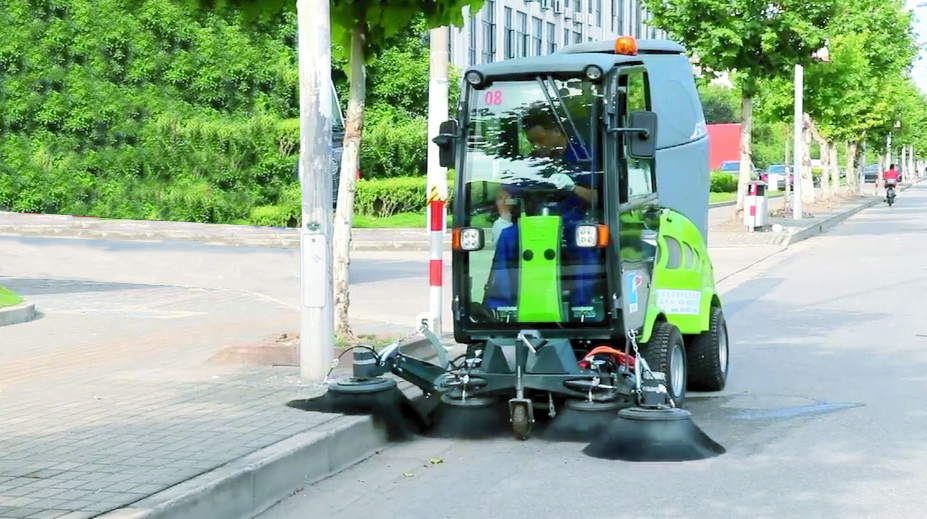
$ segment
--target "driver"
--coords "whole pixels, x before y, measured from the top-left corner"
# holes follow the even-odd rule
[[[557,173],[547,179],[559,189],[574,193],[577,197],[569,197],[561,212],[564,216],[585,204],[590,204],[597,198],[598,192],[593,188],[592,174],[597,168],[589,151],[574,138],[569,139],[555,119],[547,111],[535,110],[528,112],[522,120],[527,140],[533,145],[532,157],[547,158],[559,163],[558,166],[575,167],[587,163],[583,169],[588,168],[587,174],[581,176],[587,185],[578,185],[572,177],[564,173]]]
[[[598,200],[599,192],[595,187],[595,177],[601,178],[596,161],[585,147],[574,138],[568,138],[552,115],[545,110],[532,110],[525,115],[522,122],[526,138],[534,148],[531,156],[549,159],[562,168],[574,171],[574,177],[563,172],[557,173],[546,179],[559,189],[568,193],[566,199],[557,204],[566,236],[573,236],[576,226],[585,216],[586,211],[594,201]],[[517,225],[508,226],[504,227],[499,234],[490,279],[487,284],[484,304],[492,310],[502,306],[516,306],[517,281],[514,277],[517,271],[518,246]],[[571,306],[591,306],[592,282],[595,278],[598,264],[598,251],[594,249],[581,249],[574,247],[571,240],[567,240],[563,253],[562,265],[568,266],[563,277],[571,288]]]

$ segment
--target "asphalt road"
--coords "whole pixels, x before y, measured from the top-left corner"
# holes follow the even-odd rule
[[[582,455],[583,444],[555,444],[533,439],[522,443],[508,438],[478,442],[422,439],[393,446],[346,471],[305,489],[258,517],[265,519],[317,517],[358,518],[532,518],[563,517],[784,518],[911,518],[927,516],[927,412],[922,404],[927,388],[927,322],[923,317],[927,288],[927,186],[918,186],[900,195],[894,207],[878,206],[863,212],[824,235],[798,244],[731,278],[723,297],[732,340],[732,371],[727,390],[717,394],[690,394],[690,408],[701,428],[728,450],[715,459],[687,463],[643,464],[603,461]]]
[[[36,237],[0,236],[0,281],[35,303],[39,311],[72,305],[71,299],[63,296],[81,287],[85,307],[96,304],[93,294],[146,287],[177,287],[227,292],[235,297],[239,304],[275,308],[280,316],[292,316],[291,331],[299,328],[299,250],[220,246],[188,241],[133,241]],[[401,335],[411,332],[416,315],[429,309],[428,252],[362,251],[352,253],[350,272],[352,323],[357,333],[391,333]],[[717,251],[716,273],[720,279],[761,258],[777,251],[779,247],[734,247]],[[445,254],[444,309],[451,308],[450,255]],[[99,304],[107,304],[101,296]]]

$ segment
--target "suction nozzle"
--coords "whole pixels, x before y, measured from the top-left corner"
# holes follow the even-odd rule
[[[550,441],[588,442],[595,438],[617,417],[620,410],[631,405],[628,400],[618,400],[602,402],[573,399],[565,400],[563,408],[551,421],[542,434],[542,439]]]
[[[635,407],[619,410],[618,417],[605,427],[583,451],[587,455],[601,459],[631,461],[690,461],[710,458],[726,453],[724,447],[714,441],[693,422],[689,412],[680,408],[662,409],[651,409]]]

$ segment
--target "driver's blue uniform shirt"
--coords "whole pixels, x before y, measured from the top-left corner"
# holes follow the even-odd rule
[[[575,246],[575,228],[584,216],[584,208],[587,204],[574,193],[570,193],[565,201],[559,204],[559,211],[567,242],[561,251],[561,272],[564,287],[570,290],[570,306],[591,306],[596,274],[598,268],[598,249],[583,249]],[[520,254],[517,225],[513,225],[503,230],[500,235],[492,265],[490,280],[484,300],[484,304],[491,309],[517,306],[518,268]],[[568,146],[563,158],[567,166],[585,164],[582,169],[571,175],[574,185],[594,189],[598,167],[588,158],[590,154],[574,140],[572,146]]]

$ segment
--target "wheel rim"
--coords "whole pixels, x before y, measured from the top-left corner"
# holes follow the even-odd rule
[[[727,331],[726,326],[722,328],[722,333],[718,335],[720,335],[718,343],[719,345],[719,350],[718,354],[720,362],[720,366],[724,373],[726,373],[728,368],[728,342]]]
[[[681,353],[681,348],[677,345],[675,345],[672,350],[670,361],[670,379],[671,389],[675,398],[682,394],[686,380],[685,367],[685,361]]]

